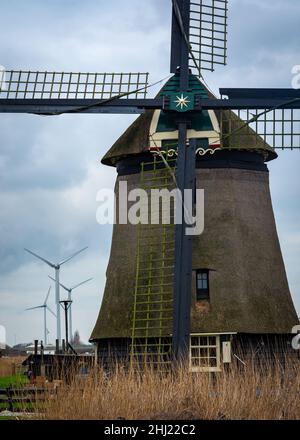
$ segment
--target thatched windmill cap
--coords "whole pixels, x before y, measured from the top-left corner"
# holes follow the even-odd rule
[[[262,139],[259,135],[242,121],[233,111],[229,110],[222,111],[204,111],[200,114],[196,112],[192,117],[192,126],[188,133],[189,138],[209,139],[209,145],[214,144],[220,144],[220,138],[223,138],[223,142],[222,149],[244,151],[253,151],[261,154],[266,162],[277,158],[277,155],[273,148]],[[173,113],[166,113],[160,110],[148,110],[136,119],[114,144],[102,159],[102,163],[109,166],[116,166],[118,161],[127,157],[141,154],[149,151],[149,147],[163,147],[163,143],[167,141],[176,141],[178,138],[178,132],[176,124],[176,119]],[[216,98],[212,94],[200,81],[196,76],[190,74],[190,87],[193,91],[205,98]],[[177,74],[168,81],[158,95],[158,97],[174,92],[178,90],[179,78]]]

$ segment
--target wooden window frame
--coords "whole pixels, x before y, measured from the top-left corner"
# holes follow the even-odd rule
[[[190,338],[189,368],[191,372],[222,372],[221,363],[221,350],[220,335],[210,334],[191,334]],[[203,355],[203,352],[206,352],[206,355]],[[197,353],[195,356],[195,352]]]
[[[210,297],[210,289],[209,270],[207,269],[197,269],[196,272],[196,297],[197,301],[201,301],[205,300],[209,301]],[[207,276],[207,289],[199,289],[198,284],[198,275],[200,275],[201,274],[206,274]]]

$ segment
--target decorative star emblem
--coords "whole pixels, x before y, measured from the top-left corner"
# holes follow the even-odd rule
[[[191,102],[188,98],[190,97],[186,96],[185,98],[183,94],[180,95],[182,96],[176,96],[177,99],[175,100],[176,106],[181,108],[181,110],[185,108],[185,107],[188,108],[188,104]]]

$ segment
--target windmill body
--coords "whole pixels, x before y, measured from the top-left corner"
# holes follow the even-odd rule
[[[256,345],[257,341],[274,341],[286,338],[297,321],[297,317],[290,293],[277,234],[269,187],[269,174],[267,162],[277,158],[276,150],[262,141],[258,143],[254,132],[250,137],[241,130],[238,136],[246,142],[230,150],[221,150],[215,143],[220,131],[221,117],[217,112],[209,111],[195,116],[187,133],[188,140],[196,142],[196,187],[204,189],[205,199],[204,207],[205,223],[203,234],[193,237],[190,317],[190,364],[193,371],[221,371],[222,350],[232,342]],[[167,312],[173,303],[172,293],[166,285],[174,283],[174,229],[166,235],[162,223],[153,232],[153,226],[127,225],[115,224],[113,232],[111,251],[107,272],[107,279],[100,313],[90,340],[98,344],[99,357],[109,362],[108,357],[138,355],[147,344],[148,358],[157,359],[157,350],[168,352],[171,343],[172,325],[172,313]],[[153,156],[153,149],[158,148],[171,164],[175,157],[178,138],[176,115],[167,115],[160,111],[148,111],[134,122],[105,155],[102,162],[106,165],[115,167],[118,175],[115,188],[117,203],[119,199],[119,183],[126,181],[129,189],[143,188],[147,190],[147,180],[158,189],[166,188],[166,181],[171,185],[159,156]],[[209,93],[199,80],[190,75],[190,86],[205,95]],[[179,75],[175,75],[163,88],[160,95],[177,87]],[[236,118],[234,123],[242,125]],[[202,359],[200,352],[206,352]]]

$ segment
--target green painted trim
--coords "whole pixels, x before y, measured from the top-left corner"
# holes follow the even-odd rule
[[[186,112],[191,111],[195,109],[195,94],[193,93],[181,93],[173,92],[168,95],[168,96],[170,100],[170,105],[169,110],[175,111],[178,112]]]
[[[191,111],[194,107],[194,98],[196,94],[202,96],[200,97],[207,100],[208,95],[206,90],[199,80],[195,75],[190,75],[189,83],[190,91],[183,96],[187,96],[191,102],[188,107],[183,109],[182,111]],[[179,112],[174,102],[179,94],[179,74],[175,74],[166,84],[159,95],[160,97],[167,96],[171,98],[170,109]],[[190,115],[192,127],[191,128],[197,131],[213,131],[213,126],[208,111],[204,111],[199,114]],[[176,114],[173,114],[161,112],[160,115],[156,131],[157,133],[177,131]]]

